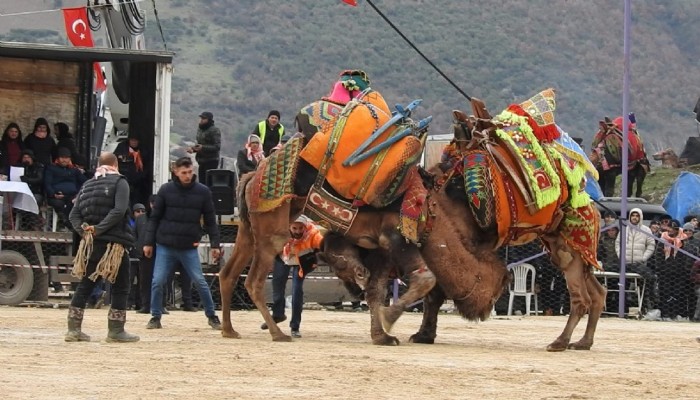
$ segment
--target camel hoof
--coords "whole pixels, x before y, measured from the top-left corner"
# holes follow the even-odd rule
[[[550,352],[558,352],[565,351],[568,347],[568,342],[560,341],[561,340],[556,340],[547,346],[547,351]]]
[[[569,349],[578,350],[588,350],[592,347],[592,343],[590,342],[581,340],[577,342],[569,344],[568,347]]]
[[[409,340],[409,343],[431,344],[434,344],[435,339],[425,335],[416,333],[418,334],[416,334],[412,335]]]
[[[400,345],[400,342],[398,338],[387,334],[385,334],[375,338],[374,337],[372,341],[374,345],[389,346],[396,346]]]
[[[394,306],[387,307],[381,306],[379,310],[379,316],[382,327],[385,332],[390,332],[395,322],[396,322],[403,312],[403,308]]]
[[[228,338],[239,339],[241,338],[241,336],[237,331],[233,330],[230,331],[224,330],[221,331],[222,337]]]
[[[282,333],[282,334],[274,336],[272,337],[273,342],[292,342],[292,337],[288,335]]]

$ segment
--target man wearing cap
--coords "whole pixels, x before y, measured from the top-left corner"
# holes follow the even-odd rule
[[[57,152],[57,158],[54,163],[46,167],[44,178],[44,188],[48,204],[52,206],[61,223],[68,228],[72,229],[68,221],[68,217],[73,206],[73,200],[78,193],[82,185],[88,179],[72,164],[70,150],[66,148],[59,148]]]
[[[198,171],[198,181],[206,185],[207,181],[206,176],[208,170],[217,168],[220,160],[221,140],[221,133],[218,127],[215,127],[213,113],[206,111],[199,115],[200,119],[196,136],[196,145],[188,149],[188,153],[196,153],[195,158],[199,166]]]
[[[119,162],[119,171],[126,179],[129,184],[130,190],[130,204],[143,203],[147,200],[149,190],[146,186],[150,183],[147,173],[146,168],[150,163],[150,155],[145,153],[140,143],[139,135],[135,132],[129,131],[128,140],[119,143],[114,152]]]
[[[286,320],[285,310],[285,288],[291,270],[292,276],[292,317],[290,324],[292,337],[301,338],[300,329],[301,315],[303,307],[303,284],[305,275],[315,268],[315,251],[322,247],[323,236],[311,221],[301,215],[291,224],[289,229],[291,238],[285,245],[281,254],[276,257],[274,262],[272,283],[273,291],[272,317],[275,322],[281,322]],[[263,323],[260,329],[268,329],[267,323]]]
[[[252,131],[251,134],[259,137],[262,143],[263,152],[266,157],[270,155],[272,149],[279,144],[284,133],[284,126],[279,122],[281,117],[280,112],[276,110],[271,110],[268,115],[267,119],[260,121]]]

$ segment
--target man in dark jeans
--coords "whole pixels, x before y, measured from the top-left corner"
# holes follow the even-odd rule
[[[305,276],[315,267],[315,251],[321,248],[323,236],[311,221],[307,220],[304,216],[300,216],[289,228],[291,238],[285,245],[282,253],[275,258],[272,278],[273,296],[272,317],[275,322],[281,322],[286,320],[285,310],[285,294],[286,284],[291,271],[292,277],[292,317],[290,324],[292,337],[301,338],[300,325],[304,301],[303,296],[303,285]],[[267,323],[263,323],[260,329],[268,329]]]
[[[129,255],[127,249],[133,246],[134,238],[128,225],[129,219],[129,184],[119,173],[116,155],[104,152],[100,157],[95,177],[89,180],[80,191],[70,215],[70,221],[76,231],[81,233],[82,237],[73,268],[73,275],[81,279],[72,299],[68,315],[68,331],[65,336],[66,342],[89,341],[90,337],[82,332],[81,327],[87,299],[95,285],[95,280],[101,278],[112,282],[112,296],[111,307],[108,314],[108,342],[134,342],[139,340],[138,336],[129,334],[124,331],[129,285]]]
[[[201,220],[203,216],[205,228],[208,234],[211,248],[211,258],[216,261],[220,255],[220,238],[211,191],[203,184],[196,182],[191,159],[183,156],[175,162],[173,180],[161,186],[156,197],[154,206],[148,222],[143,252],[145,257],[152,257],[154,253],[154,245],[157,245],[155,253],[154,270],[151,295],[151,319],[147,325],[147,329],[162,329],[161,321],[162,309],[156,300],[162,298],[164,287],[171,272],[177,262],[182,264],[186,272],[197,285],[209,325],[214,329],[221,330],[221,323],[215,311],[211,292],[203,274],[198,248],[202,235]]]

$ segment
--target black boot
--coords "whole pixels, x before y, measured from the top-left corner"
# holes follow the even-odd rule
[[[116,310],[110,308],[108,315],[108,335],[106,341],[109,342],[136,342],[140,340],[139,336],[132,335],[124,331],[124,327],[126,320],[126,310]]]
[[[68,330],[64,338],[66,342],[90,341],[90,336],[89,336],[81,331],[81,327],[84,313],[84,309],[70,306],[67,320]]]

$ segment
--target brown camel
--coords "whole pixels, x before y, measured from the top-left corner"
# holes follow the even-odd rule
[[[654,160],[662,162],[662,168],[680,168],[681,166],[680,160],[678,156],[673,149],[668,148],[653,154],[652,157]]]
[[[304,211],[306,198],[318,175],[318,171],[301,158],[298,162],[293,196],[275,208],[265,211],[250,210],[256,199],[256,190],[261,186],[262,174],[250,173],[242,177],[237,189],[241,221],[232,255],[219,273],[221,291],[223,323],[222,336],[232,338],[240,338],[231,323],[229,301],[238,278],[245,267],[252,261],[245,285],[251,298],[262,315],[274,341],[291,341],[291,337],[281,331],[267,309],[264,294],[264,283],[273,266],[274,257],[278,255],[289,238],[288,226]],[[422,258],[417,246],[405,239],[396,229],[401,199],[383,208],[361,206],[344,238],[352,244],[374,250],[379,256],[398,266],[402,274],[410,275],[411,288],[392,306],[384,308],[377,301],[369,305],[372,316],[378,316],[388,328],[400,317],[406,306],[425,296],[435,284],[435,278]],[[398,340],[381,329],[374,329],[372,333],[372,343],[380,345],[397,345]],[[282,151],[278,151],[258,166],[259,171],[268,162],[274,162],[275,157],[282,157]],[[327,124],[326,128],[333,131],[333,124]],[[306,140],[302,136],[291,140]],[[290,146],[291,141],[284,146]]]
[[[438,310],[447,298],[451,298],[462,315],[469,319],[486,319],[503,286],[494,285],[504,268],[495,251],[502,242],[496,224],[482,228],[469,207],[463,170],[455,169],[471,151],[493,141],[493,131],[500,126],[494,123],[481,103],[477,101],[472,104],[477,117],[467,118],[462,112],[455,112],[456,119],[454,149],[452,163],[431,169],[437,176],[445,177],[444,188],[431,196],[436,216],[434,230],[422,248],[423,257],[435,275],[438,284],[424,300],[424,317],[420,330],[409,339],[417,343],[435,343]],[[593,344],[595,331],[605,303],[606,290],[591,273],[591,256],[585,257],[580,246],[571,241],[571,226],[566,222],[579,213],[590,217],[585,223],[592,234],[593,243],[597,243],[599,215],[590,204],[573,210],[568,199],[560,199],[559,206],[544,211],[550,214],[542,219],[548,226],[527,226],[531,234],[521,236],[517,244],[524,244],[539,237],[547,247],[553,262],[565,275],[570,296],[571,312],[563,332],[547,347],[547,351],[563,351],[567,349],[588,350]],[[353,252],[343,248],[342,243],[334,242],[331,251],[341,255],[344,264],[363,265],[366,270],[362,278],[368,282],[367,274],[377,274],[380,281],[388,274],[387,269],[391,267],[379,257],[370,254],[359,260],[349,260]],[[571,344],[573,330],[586,312],[589,316],[584,336],[578,341]],[[346,281],[352,281],[352,274],[342,273],[348,270],[341,264],[339,276]],[[517,190],[512,190],[513,202],[523,202],[523,198]],[[339,260],[326,256],[334,265]],[[503,177],[512,176],[501,169]],[[458,238],[459,246],[454,246],[454,238]],[[513,184],[512,180],[505,179],[506,184]],[[368,297],[375,301],[368,291]],[[373,329],[376,324],[373,317]]]

